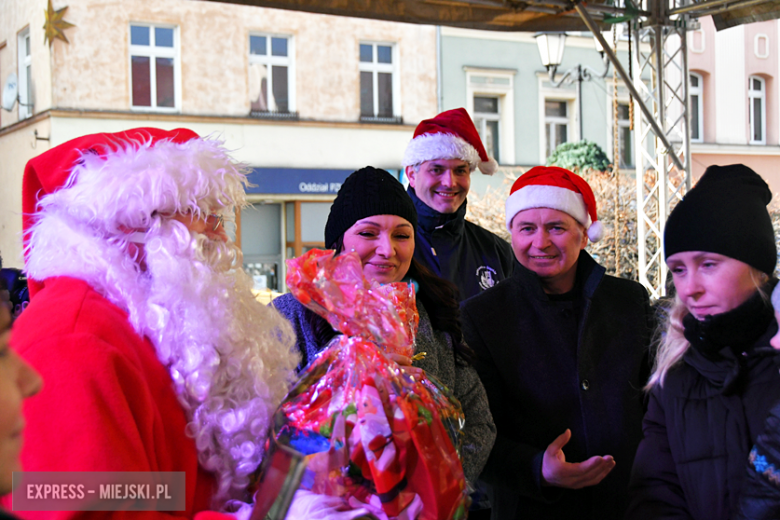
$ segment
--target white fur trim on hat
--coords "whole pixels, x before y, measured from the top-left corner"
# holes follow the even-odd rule
[[[129,144],[105,156],[85,153],[64,187],[40,199],[36,222],[29,232],[27,271],[32,278],[40,280],[50,277],[72,274],[56,255],[46,254],[57,250],[52,241],[67,229],[79,230],[100,242],[139,241],[138,232],[145,233],[153,223],[157,214],[166,215],[191,211],[200,216],[234,206],[242,207],[246,201],[244,165],[233,162],[220,141],[209,139],[192,139],[183,143],[166,142]]]
[[[566,188],[547,185],[528,185],[514,192],[506,200],[506,227],[511,233],[511,223],[513,218],[518,212],[535,208],[548,208],[557,210],[567,213],[586,228],[590,227],[590,218],[582,195]]]
[[[453,134],[441,133],[423,134],[411,140],[405,150],[402,163],[403,167],[417,165],[427,161],[445,159],[460,159],[468,163],[472,172],[483,164],[476,149],[465,140]]]

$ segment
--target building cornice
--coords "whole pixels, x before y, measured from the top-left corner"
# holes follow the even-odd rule
[[[0,129],[0,138],[5,135],[22,129],[35,124],[51,117],[50,111],[47,110],[42,112],[37,113],[30,117],[22,120]]]
[[[0,137],[31,125],[47,118],[70,118],[109,119],[193,123],[254,125],[273,126],[311,127],[349,129],[363,129],[393,131],[408,133],[414,130],[415,125],[409,124],[385,124],[342,121],[316,120],[281,120],[259,118],[244,116],[235,116],[171,113],[103,110],[91,110],[64,108],[52,108],[36,114],[29,118],[22,120],[0,129]]]
[[[780,156],[780,146],[776,145],[747,145],[729,144],[707,143],[691,143],[691,154],[733,155],[776,156]]]

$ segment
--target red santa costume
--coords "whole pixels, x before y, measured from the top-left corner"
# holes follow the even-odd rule
[[[116,134],[93,134],[65,143],[28,162],[24,180],[25,243],[26,269],[31,280],[31,303],[15,324],[11,345],[43,375],[44,391],[27,402],[23,467],[29,471],[184,471],[186,475],[186,511],[166,513],[76,512],[21,513],[24,518],[190,518],[202,510],[234,508],[245,500],[249,477],[260,463],[268,425],[291,380],[297,360],[291,349],[294,339],[286,320],[253,299],[250,279],[241,269],[241,254],[234,244],[214,240],[169,217],[179,214],[196,218],[228,214],[245,203],[245,175],[216,140],[202,139],[189,130],[137,129]]]

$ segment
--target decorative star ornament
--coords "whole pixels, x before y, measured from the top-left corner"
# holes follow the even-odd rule
[[[68,22],[63,19],[64,15],[68,8],[67,6],[55,11],[52,4],[52,0],[48,0],[48,7],[45,13],[45,23],[43,27],[45,33],[44,44],[48,43],[50,47],[53,43],[54,39],[60,39],[68,43],[70,43],[63,31],[68,28],[76,26]]]

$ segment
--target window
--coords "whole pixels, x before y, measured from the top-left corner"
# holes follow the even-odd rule
[[[165,111],[173,111],[177,107],[179,67],[177,56],[178,42],[178,35],[175,27],[132,24],[130,28],[130,55],[132,94],[131,104],[133,108],[144,108]]]
[[[33,90],[31,64],[31,43],[29,27],[19,33],[17,43],[18,41],[18,116],[20,120],[30,117],[33,113]]]
[[[474,108],[474,123],[484,144],[489,157],[499,160],[499,128],[500,124],[499,105],[499,97],[474,96],[473,100]]]
[[[691,131],[690,138],[692,142],[703,142],[703,79],[701,75],[693,73],[690,76],[690,88],[689,92],[690,106],[690,110],[689,115]]]
[[[489,157],[493,158],[502,165],[515,165],[515,145],[514,122],[515,114],[513,102],[514,96],[514,77],[517,73],[517,69],[508,69],[488,68],[465,66],[464,70],[466,74],[466,108],[473,120]]]
[[[253,115],[274,114],[284,115],[295,112],[294,99],[294,77],[292,59],[292,38],[282,36],[262,35],[249,35],[249,72],[250,110]]]
[[[553,152],[557,146],[569,141],[569,131],[568,102],[561,100],[545,100],[545,131],[546,141],[545,158],[549,157]]]
[[[259,291],[266,290],[280,291],[282,256],[282,203],[259,203],[250,205],[241,209],[240,217],[241,227],[240,232],[244,266],[245,271],[254,279],[254,289]]]
[[[395,123],[396,105],[397,77],[396,66],[395,47],[389,44],[373,43],[361,43],[359,47],[360,97],[360,116],[362,120],[391,120]]]
[[[618,132],[619,152],[620,168],[629,168],[634,166],[633,141],[632,132],[630,126],[630,108],[628,104],[618,103]]]
[[[762,78],[752,75],[749,79],[748,97],[749,95],[749,114],[750,138],[750,144],[766,144],[766,106],[765,83]]]

